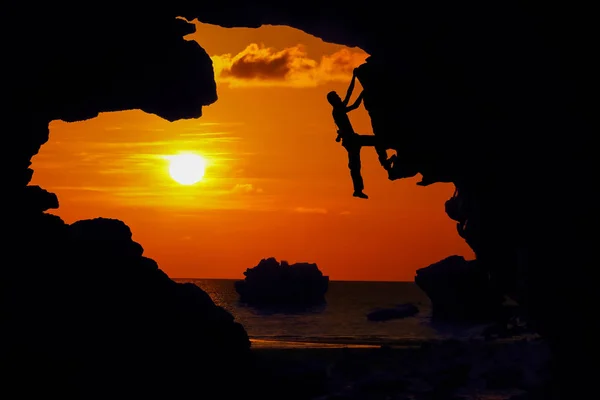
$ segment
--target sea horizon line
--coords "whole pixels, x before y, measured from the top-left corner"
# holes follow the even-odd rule
[[[369,280],[347,279],[330,279],[330,282],[358,282],[381,283],[414,283],[414,280]],[[233,281],[242,280],[245,278],[208,278],[196,277],[192,278],[188,277],[169,277],[173,280],[229,280]]]

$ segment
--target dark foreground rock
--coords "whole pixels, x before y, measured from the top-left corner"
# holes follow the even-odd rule
[[[414,400],[479,400],[483,399],[506,400],[514,396],[521,396],[528,400],[545,398],[537,397],[542,392],[548,377],[549,349],[542,340],[529,340],[497,342],[470,341],[466,342],[452,341],[425,344],[419,347],[403,348],[374,348],[368,349],[350,348],[328,349],[256,349],[258,375],[270,376],[273,383],[262,392],[265,399],[324,400],[387,400],[391,399]]]
[[[9,249],[23,267],[6,271],[4,279],[2,326],[4,345],[2,349],[3,391],[24,397],[45,397],[60,393],[61,398],[105,398],[117,395],[175,398],[197,394],[203,390],[214,390],[226,397],[235,393],[235,386],[227,385],[230,380],[243,382],[250,360],[250,343],[244,328],[224,309],[215,305],[206,293],[193,284],[180,284],[171,280],[152,259],[144,257],[142,246],[132,240],[130,229],[121,221],[109,219],[86,220],[67,225],[57,217],[44,214],[39,218],[30,220],[29,250]]]
[[[279,262],[274,258],[260,260],[258,265],[245,271],[245,280],[235,282],[235,288],[240,296],[240,301],[248,304],[262,306],[309,306],[323,304],[328,287],[329,277],[322,274],[315,263],[301,263],[289,264],[285,261]]]

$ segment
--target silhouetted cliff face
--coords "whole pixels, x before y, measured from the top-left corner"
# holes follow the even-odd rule
[[[94,117],[98,112],[138,108],[170,120],[201,116],[201,107],[217,100],[209,56],[196,44],[180,38],[191,31],[190,25],[175,20],[175,15],[228,26],[258,26],[265,23],[290,25],[333,42],[360,46],[380,60],[379,85],[385,83],[390,101],[382,105],[382,114],[398,116],[385,122],[401,154],[413,156],[423,174],[451,177],[469,208],[465,209],[460,231],[497,283],[523,301],[539,323],[540,329],[568,354],[580,354],[571,347],[593,337],[586,304],[591,303],[592,281],[584,268],[592,263],[595,199],[590,193],[596,148],[591,141],[598,130],[595,103],[597,92],[593,12],[572,2],[555,6],[542,2],[399,2],[371,1],[354,7],[339,1],[310,1],[292,6],[279,2],[168,2],[141,9],[54,2],[41,6],[23,2],[5,3],[2,14],[4,75],[3,92],[8,104],[2,111],[4,133],[8,138],[1,164],[4,172],[3,189],[9,234],[6,258],[17,260],[9,269],[25,270],[49,257],[44,251],[60,253],[59,237],[65,224],[40,212],[57,206],[55,197],[24,186],[31,180],[30,159],[48,139],[48,122],[54,119],[73,121]],[[3,293],[14,294],[12,275],[8,272]],[[579,326],[562,328],[567,313]]]

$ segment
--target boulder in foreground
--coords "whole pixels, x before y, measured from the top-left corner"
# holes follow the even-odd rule
[[[59,217],[48,214],[34,215],[20,225],[12,224],[7,248],[7,258],[15,261],[15,268],[5,268],[2,283],[2,311],[0,322],[5,345],[0,348],[0,367],[7,373],[3,375],[3,393],[18,393],[21,398],[40,398],[49,397],[99,399],[112,397],[116,392],[126,398],[158,398],[173,399],[203,396],[202,391],[215,391],[223,398],[235,398],[249,390],[241,383],[252,379],[248,371],[252,361],[248,334],[230,313],[215,304],[208,294],[192,283],[176,283],[167,276],[152,259],[145,257],[143,247],[133,240],[130,228],[120,220],[100,218],[65,224]]]

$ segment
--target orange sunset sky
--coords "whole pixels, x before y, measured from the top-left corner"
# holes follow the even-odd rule
[[[454,253],[472,258],[472,252],[456,232],[455,223],[444,214],[444,202],[455,190],[452,184],[437,184],[427,187],[415,186],[420,176],[390,183],[372,148],[362,149],[364,188],[370,200],[354,199],[345,150],[335,141],[336,131],[325,95],[332,89],[344,94],[354,69],[368,56],[359,49],[330,44],[292,28],[268,26],[257,29],[229,29],[197,23],[197,32],[187,37],[198,42],[213,59],[220,100],[204,109],[202,118],[171,123],[140,111],[105,113],[92,120],[77,123],[51,122],[50,140],[33,159],[34,183],[59,195],[60,209],[51,211],[69,222],[98,216],[121,219],[132,228],[133,237],[171,278],[243,278],[243,271],[270,255],[291,262],[315,262],[332,280],[413,280],[415,271]],[[191,186],[180,185],[169,176],[166,156],[184,151],[201,154],[208,163],[203,181]],[[349,114],[357,132],[372,134],[368,113],[362,107]],[[354,98],[362,89],[357,81]]]

